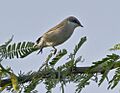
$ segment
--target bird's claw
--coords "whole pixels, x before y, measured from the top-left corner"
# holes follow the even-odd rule
[[[53,52],[54,56],[56,54],[57,50],[58,49],[54,49],[50,51]]]
[[[37,54],[41,53],[42,55],[43,50],[42,52],[42,47]]]

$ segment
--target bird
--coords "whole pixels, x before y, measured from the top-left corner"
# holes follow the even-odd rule
[[[66,18],[58,24],[49,30],[36,40],[36,42],[34,46],[40,49],[41,50],[37,53],[39,54],[40,52],[42,53],[43,48],[47,47],[51,47],[54,48],[54,53],[55,55],[57,51],[58,50],[54,47],[57,46],[63,43],[69,39],[73,33],[75,29],[75,28],[79,27],[83,27],[83,26],[77,18],[73,16],[70,16]]]

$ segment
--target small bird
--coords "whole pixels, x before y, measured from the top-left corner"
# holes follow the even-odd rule
[[[73,16],[71,16],[65,19],[57,25],[49,30],[40,37],[38,38],[35,44],[35,47],[39,48],[41,50],[37,53],[41,53],[40,52],[42,53],[42,49],[45,47],[53,47],[54,49],[54,53],[55,55],[57,51],[58,50],[54,47],[63,43],[67,40],[69,39],[67,38],[71,38],[70,37],[73,33],[75,29],[75,28],[81,26],[79,27],[83,27],[77,18]]]

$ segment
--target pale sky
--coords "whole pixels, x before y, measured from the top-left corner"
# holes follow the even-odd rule
[[[85,28],[77,28],[72,36],[68,41],[61,45],[56,48],[59,50],[64,48],[68,49],[69,53],[73,51],[72,50],[77,43],[80,39],[80,37],[87,36],[87,41],[82,47],[78,54],[78,56],[82,55],[85,59],[85,63],[80,63],[79,66],[89,66],[95,61],[100,60],[108,54],[111,54],[115,52],[111,52],[107,50],[112,47],[114,44],[119,43],[120,39],[120,0],[33,0],[1,0],[0,3],[0,44],[6,42],[4,41],[8,40],[13,34],[14,36],[13,42],[17,42],[30,41],[34,42],[40,36],[49,29],[54,26],[65,18],[71,15],[72,15],[78,18],[84,27]],[[36,71],[40,67],[44,60],[47,56],[52,48],[48,48],[43,50],[43,54],[37,55],[34,53],[23,59],[19,59],[5,60],[2,62],[4,66],[11,66],[15,73],[19,73],[21,69],[21,71],[26,73],[31,70]],[[85,87],[82,91],[82,93],[119,93],[120,89],[119,87],[114,88],[116,89],[111,90],[107,90],[108,85],[105,81],[99,88],[98,86],[95,82],[91,82],[91,84],[90,85]],[[66,86],[65,88],[65,93],[74,93],[75,89],[75,84],[71,83]],[[37,90],[41,93],[45,93],[46,90],[42,84],[37,87]],[[53,93],[60,93],[60,89],[59,86],[53,90]],[[60,65],[63,64],[62,60],[61,62],[60,62],[56,65]]]

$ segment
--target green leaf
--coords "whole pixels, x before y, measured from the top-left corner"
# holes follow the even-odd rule
[[[15,58],[23,58],[35,51],[39,49],[34,47],[34,43],[32,42],[20,42],[18,43],[10,44],[7,46],[1,49],[0,53],[2,54],[0,55],[6,59],[9,58],[9,59],[17,57]]]
[[[54,57],[50,63],[50,65],[55,65],[66,53],[67,55],[67,50],[65,49],[64,48],[61,52],[61,49],[55,57]]]
[[[18,80],[16,75],[14,73],[10,73],[11,80],[13,88],[16,92],[19,90]]]
[[[85,42],[86,42],[87,38],[86,37],[82,37],[78,44],[76,45],[74,49],[74,54],[73,52],[74,56]]]
[[[114,47],[109,49],[110,51],[115,50],[120,50],[120,44],[117,44],[113,46]]]

